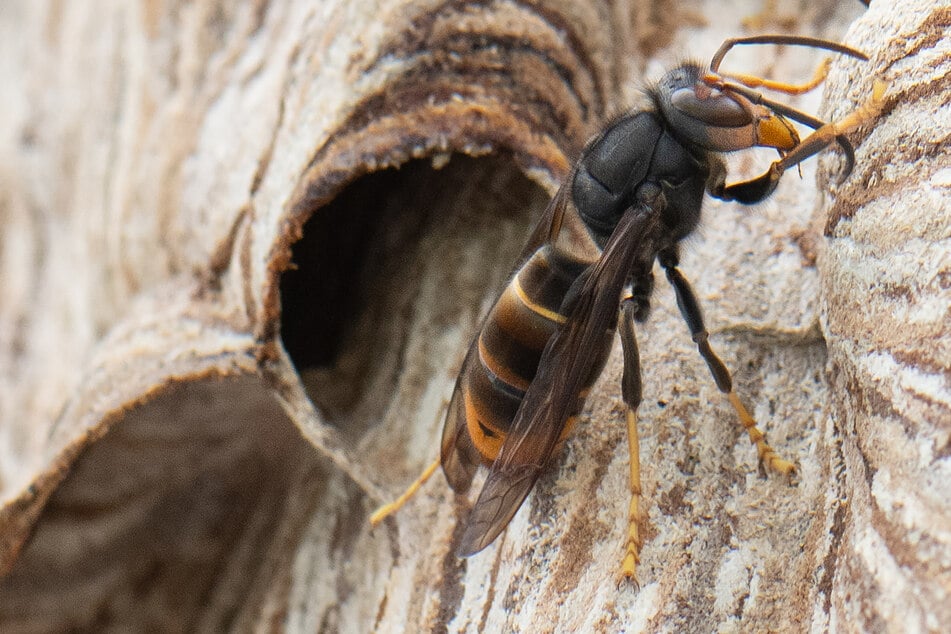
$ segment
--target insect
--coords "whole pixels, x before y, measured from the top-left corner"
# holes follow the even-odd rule
[[[621,567],[622,577],[635,581],[640,547],[640,472],[636,413],[641,400],[640,365],[634,325],[647,319],[654,282],[652,271],[656,260],[673,288],[680,312],[720,391],[727,396],[766,470],[791,475],[796,466],[775,453],[734,391],[730,372],[711,348],[698,301],[678,266],[678,244],[698,226],[704,194],[752,205],[770,196],[784,172],[836,142],[844,152],[846,176],[854,165],[854,153],[844,134],[878,114],[884,86],[878,86],[869,102],[837,123],[828,123],[765,97],[753,89],[763,87],[792,95],[822,83],[825,65],[808,84],[792,85],[745,75],[721,73],[718,66],[732,46],[743,44],[805,45],[867,60],[860,51],[829,41],[799,36],[767,35],[726,40],[707,67],[687,62],[671,70],[648,92],[650,107],[628,113],[613,121],[588,145],[535,228],[512,279],[491,310],[466,355],[445,416],[440,456],[398,500],[381,508],[370,518],[374,525],[401,506],[440,465],[455,492],[466,492],[479,465],[489,466],[487,479],[467,519],[458,550],[460,557],[475,554],[490,544],[506,527],[573,426],[589,391],[605,364],[616,331],[620,332],[623,354],[622,397],[626,407],[630,457],[629,525]],[[761,176],[729,185],[720,154],[754,147],[776,148],[780,156]],[[791,120],[815,130],[801,141]]]

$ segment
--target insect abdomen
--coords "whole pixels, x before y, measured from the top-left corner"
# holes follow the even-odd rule
[[[562,312],[562,304],[569,289],[584,269],[586,264],[559,257],[551,247],[546,245],[535,252],[518,271],[503,292],[488,316],[478,339],[479,363],[473,365],[462,385],[469,435],[485,462],[493,461],[527,390],[536,373],[545,346],[551,336],[567,318]],[[585,383],[579,396],[576,411],[580,408],[591,384],[596,380],[606,360],[610,345],[605,345],[594,372]],[[606,333],[607,343],[614,333]],[[570,418],[565,433],[569,430],[572,422]]]

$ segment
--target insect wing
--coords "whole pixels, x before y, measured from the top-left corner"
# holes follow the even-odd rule
[[[560,231],[566,207],[570,197],[569,187],[562,185],[551,200],[539,220],[534,227],[530,236],[517,261],[519,267],[544,244],[554,243]],[[573,169],[565,183],[572,183],[574,175]]]
[[[441,465],[448,482],[455,492],[462,493],[468,490],[473,476],[480,463],[480,455],[468,432],[463,389],[463,384],[473,363],[478,363],[478,337],[471,345],[458,376],[445,418],[441,444]]]
[[[481,460],[481,455],[475,446],[467,430],[467,417],[465,403],[464,384],[473,365],[478,363],[478,336],[470,346],[459,373],[445,418],[441,444],[441,464],[449,484],[456,492],[463,493],[468,489],[472,478]],[[550,201],[543,214],[533,229],[528,241],[517,261],[519,267],[541,246],[556,239],[559,233],[568,198],[567,187],[562,187]]]
[[[466,528],[458,548],[459,555],[466,556],[476,553],[491,543],[506,526],[527,496],[549,459],[577,402],[585,380],[592,372],[606,333],[613,330],[617,319],[619,299],[636,255],[643,251],[645,238],[651,231],[655,216],[646,205],[640,204],[625,213],[605,247],[601,258],[581,275],[575,283],[578,291],[570,305],[566,323],[552,335],[542,355],[536,375],[528,389],[475,505],[468,516]]]

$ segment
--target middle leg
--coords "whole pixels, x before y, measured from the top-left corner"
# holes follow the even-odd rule
[[[758,427],[755,420],[734,392],[730,372],[712,349],[708,341],[709,335],[704,325],[700,306],[688,282],[677,268],[678,260],[676,253],[664,252],[659,259],[665,270],[668,280],[674,289],[679,309],[691,332],[692,338],[713,376],[719,390],[727,396],[750,440],[756,446],[760,463],[771,470],[784,475],[789,475],[795,471],[795,465],[779,456],[767,442],[763,433]]]
[[[645,304],[639,302],[636,296],[637,289],[635,285],[635,295],[623,299],[621,310],[621,321],[619,325],[623,354],[622,396],[626,406],[626,416],[629,445],[630,491],[630,499],[628,519],[628,531],[621,572],[622,578],[631,581],[637,586],[636,572],[642,541],[639,528],[642,519],[640,508],[641,489],[639,451],[639,441],[637,427],[637,410],[642,399],[642,387],[639,356],[633,324],[640,314],[646,316]]]

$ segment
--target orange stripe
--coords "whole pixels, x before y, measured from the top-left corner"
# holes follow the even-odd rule
[[[495,324],[500,332],[504,332],[507,338],[520,347],[531,348],[536,356],[540,355],[552,333],[557,329],[558,325],[543,316],[532,311],[521,299],[510,285],[502,294],[491,314],[490,318]]]
[[[493,426],[480,419],[479,413],[475,404],[472,400],[469,389],[464,386],[463,391],[467,430],[474,445],[484,459],[490,462],[495,460],[498,454],[505,435]],[[497,435],[493,437],[487,436],[480,426],[480,424]]]

